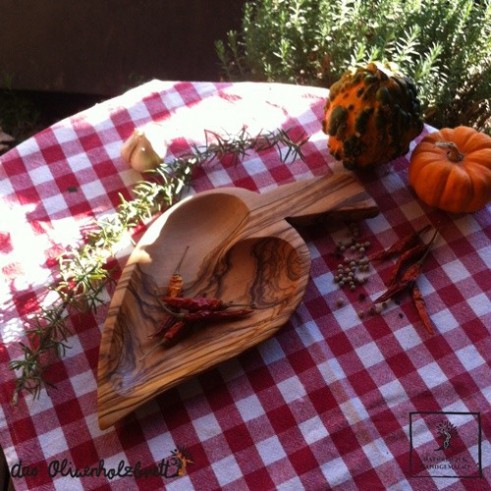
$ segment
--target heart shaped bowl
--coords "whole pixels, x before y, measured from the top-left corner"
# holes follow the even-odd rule
[[[260,194],[238,188],[224,188],[198,194],[182,201],[167,211],[150,226],[129,258],[113,296],[103,330],[99,355],[98,378],[98,411],[101,430],[109,427],[155,396],[219,363],[231,358],[269,338],[285,324],[302,299],[309,278],[310,258],[308,247],[293,226],[335,216],[345,218],[363,218],[376,215],[379,209],[350,173],[343,172],[331,176],[288,184],[268,193]],[[183,297],[204,296],[218,298],[225,302],[253,307],[250,314],[240,319],[215,321],[196,328],[176,344],[163,348],[154,333],[169,317],[160,299],[172,276],[178,270],[183,279]]]

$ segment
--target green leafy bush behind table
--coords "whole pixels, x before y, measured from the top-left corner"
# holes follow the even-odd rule
[[[417,84],[426,122],[436,127],[468,125],[491,134],[491,0],[254,0],[246,3],[241,32],[229,32],[227,39],[216,42],[217,52],[226,78],[233,80],[250,79],[324,86],[329,87],[349,67],[372,60],[396,62],[405,73],[413,78]]]

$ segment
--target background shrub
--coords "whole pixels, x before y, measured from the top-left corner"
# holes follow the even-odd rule
[[[241,31],[229,32],[227,39],[216,42],[217,52],[225,77],[230,80],[252,80],[304,84],[329,87],[347,68],[372,61],[390,61],[398,64],[402,72],[412,77],[417,84],[426,122],[438,128],[463,124],[491,133],[491,0],[256,0],[245,3]]]

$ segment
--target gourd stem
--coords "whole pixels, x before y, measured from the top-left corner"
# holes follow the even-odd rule
[[[447,157],[450,161],[455,162],[459,162],[463,160],[464,156],[460,151],[456,144],[453,142],[441,141],[436,142],[436,147],[442,148],[447,150]]]

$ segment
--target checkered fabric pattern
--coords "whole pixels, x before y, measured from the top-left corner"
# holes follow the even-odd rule
[[[283,329],[267,341],[157,397],[106,431],[100,431],[97,420],[96,383],[99,343],[106,310],[101,306],[97,315],[79,315],[72,318],[73,332],[65,358],[51,361],[45,373],[54,386],[44,390],[38,400],[23,395],[16,406],[10,404],[16,377],[7,365],[19,356],[27,319],[50,299],[45,295],[55,269],[52,258],[81,239],[81,230],[97,217],[114,214],[121,193],[126,197],[141,176],[120,158],[121,145],[136,128],[159,121],[172,157],[204,140],[204,129],[231,134],[246,126],[251,133],[282,128],[310,137],[304,148],[304,159],[282,163],[276,150],[249,154],[238,164],[219,163],[196,170],[191,193],[227,185],[238,186],[261,192],[285,183],[332,172],[333,162],[320,126],[327,89],[276,84],[163,82],[152,81],[49,127],[0,158],[0,319],[2,343],[0,350],[0,440],[17,490],[259,490],[474,490],[491,488],[491,378],[490,371],[491,353],[491,206],[468,215],[450,215],[429,208],[416,199],[407,182],[407,155],[374,175],[363,177],[363,184],[380,208],[379,216],[361,222],[361,236],[377,251],[428,222],[441,230],[418,282],[437,332],[433,337],[425,332],[409,299],[391,305],[381,314],[360,319],[357,312],[382,292],[391,263],[373,264],[367,284],[354,292],[342,290],[332,281],[339,258],[333,253],[337,242],[347,237],[346,225],[323,225],[301,231],[311,253],[312,269],[304,299]],[[191,461],[181,477],[164,472],[175,448],[184,448]],[[451,421],[452,448],[460,448],[457,461],[446,451],[435,451],[443,421]]]

